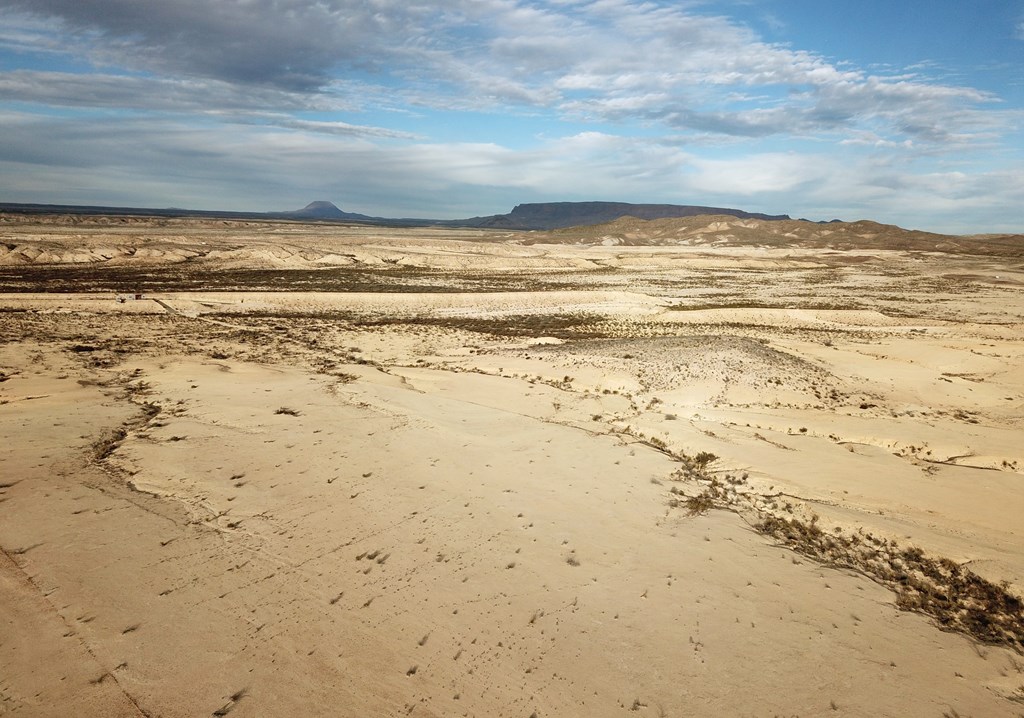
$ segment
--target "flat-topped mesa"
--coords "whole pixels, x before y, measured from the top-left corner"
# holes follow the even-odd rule
[[[770,215],[735,209],[687,205],[661,204],[636,204],[621,202],[590,201],[586,202],[559,202],[518,204],[509,214],[475,218],[465,222],[474,226],[519,229],[549,230],[575,226],[601,224],[626,216],[647,220],[687,217],[701,215],[724,215],[740,218],[754,218],[768,220],[786,220],[791,218],[787,215]]]

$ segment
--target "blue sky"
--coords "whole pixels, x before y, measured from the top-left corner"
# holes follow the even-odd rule
[[[712,205],[816,219],[870,219],[915,228],[958,233],[1024,231],[1024,0],[823,2],[808,0],[633,1],[629,0],[358,0],[0,0],[0,201],[267,211],[298,208],[313,200],[331,200],[345,210],[380,216],[456,218],[507,212],[518,202],[604,200]]]

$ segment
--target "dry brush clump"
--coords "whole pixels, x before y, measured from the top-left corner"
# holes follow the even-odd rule
[[[729,474],[722,478],[712,474],[708,470],[709,465],[718,459],[716,455],[702,451],[692,457],[686,454],[680,454],[676,456],[682,466],[670,475],[670,479],[677,482],[694,482],[702,487],[697,495],[688,495],[676,486],[671,487],[670,492],[679,498],[672,498],[669,505],[673,507],[684,506],[691,516],[705,513],[714,508],[728,508],[737,502],[737,487],[745,483],[745,478],[740,479]]]
[[[670,507],[686,509],[691,517],[715,509],[729,510],[741,515],[759,532],[775,539],[787,547],[811,559],[831,566],[855,570],[896,592],[896,604],[900,609],[922,613],[932,618],[942,629],[963,633],[985,643],[1007,646],[1024,654],[1024,600],[1011,591],[1009,583],[996,584],[981,577],[949,558],[928,556],[918,546],[901,547],[894,541],[861,531],[850,533],[836,527],[829,532],[821,526],[818,515],[811,513],[807,519],[793,513],[795,506],[788,502],[783,508],[789,515],[780,515],[769,508],[777,506],[770,498],[744,489],[748,477],[726,474],[720,478],[706,469],[718,457],[704,452],[694,457],[679,456],[681,465],[670,477],[675,481],[700,485],[699,493],[690,496],[676,485],[671,486]]]
[[[687,497],[683,502],[691,515],[695,515],[702,514],[719,505],[718,500],[718,495],[711,490],[706,489],[696,496]]]
[[[757,530],[776,539],[797,552],[824,563],[859,571],[895,591],[897,606],[902,609],[922,613],[934,619],[941,628],[967,634],[982,642],[1007,646],[1024,654],[1024,601],[1012,592],[1008,583],[996,585],[950,559],[929,557],[918,547],[900,548],[895,541],[859,534],[826,533],[818,524],[816,516],[809,521],[766,514],[754,526]]]
[[[708,468],[719,458],[714,454],[702,451],[693,456],[683,453],[673,454],[673,457],[679,461],[680,467],[672,474],[671,478],[676,481],[693,480],[704,482],[710,482],[717,479],[709,473]]]

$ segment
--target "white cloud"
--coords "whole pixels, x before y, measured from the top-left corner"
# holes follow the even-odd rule
[[[229,0],[165,0],[159,3],[139,3],[134,0],[0,0],[0,7],[14,8],[24,33],[51,52],[54,34],[64,36],[67,50],[125,70],[155,72],[165,83],[193,82],[198,96],[211,84],[279,92],[265,109],[282,110],[301,104],[321,104],[333,81],[352,79],[376,102],[390,93],[393,102],[453,109],[560,108],[567,116],[595,122],[658,121],[673,129],[747,136],[797,133],[856,133],[869,128],[894,143],[903,139],[937,143],[970,141],[980,132],[1004,130],[1011,123],[986,106],[995,98],[976,90],[913,79],[878,76],[838,67],[815,54],[761,41],[752,31],[722,16],[695,13],[689,6],[627,0],[531,3],[520,0],[450,0],[444,3],[387,0]],[[752,108],[735,99],[752,88],[774,88],[772,105]],[[179,84],[164,102],[180,101],[188,108],[187,85]],[[61,78],[39,76],[55,95],[65,91]],[[225,103],[237,103],[238,92],[225,92]]]
[[[832,162],[827,157],[789,153],[762,153],[731,159],[695,159],[692,163],[693,169],[688,178],[688,184],[692,189],[721,194],[730,194],[748,196],[791,192],[796,189],[817,183],[835,169]]]
[[[267,124],[282,128],[296,129],[309,132],[351,137],[371,137],[409,140],[422,138],[414,134],[376,127],[357,125],[341,122],[316,121],[292,119],[275,115],[267,115],[265,119]]]
[[[0,71],[0,95],[8,100],[52,106],[135,110],[212,113],[228,111],[274,108],[281,111],[334,110],[351,109],[350,105],[324,95],[315,96],[266,87],[244,88],[224,81],[205,79],[188,79],[102,73],[76,73],[28,70]]]

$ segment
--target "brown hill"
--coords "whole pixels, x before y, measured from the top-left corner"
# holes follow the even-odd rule
[[[1024,235],[980,235],[966,236],[946,235],[902,228],[869,221],[817,223],[804,220],[767,220],[719,215],[702,215],[690,217],[645,220],[634,217],[622,217],[609,223],[530,233],[519,240],[524,244],[563,244],[621,246],[701,246],[715,247],[742,246],[844,250],[864,249],[895,250],[1002,256],[1024,256]]]

